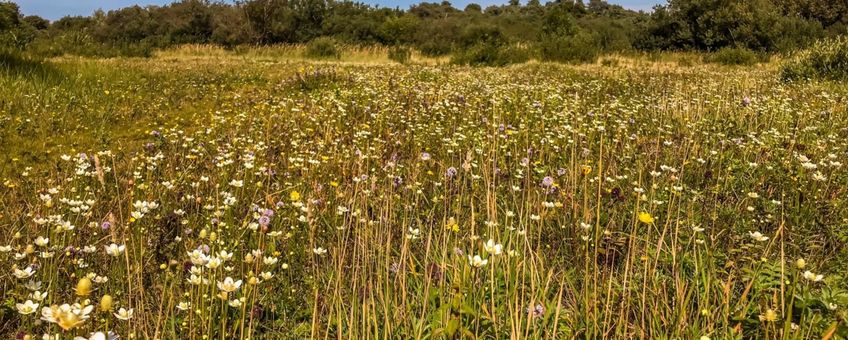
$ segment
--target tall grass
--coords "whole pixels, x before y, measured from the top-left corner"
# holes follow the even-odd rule
[[[152,59],[58,59],[50,61],[65,77],[50,86],[33,77],[0,76],[4,165],[0,207],[0,280],[4,304],[0,309],[0,334],[12,336],[59,334],[64,338],[111,332],[126,338],[200,339],[263,338],[833,338],[845,334],[845,224],[844,130],[844,88],[830,84],[782,85],[773,70],[691,67],[567,66],[537,63],[500,68],[324,62],[254,62],[266,56],[296,55],[303,47],[233,52],[199,46],[167,51]]]

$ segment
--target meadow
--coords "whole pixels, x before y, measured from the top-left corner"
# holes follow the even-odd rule
[[[25,62],[0,74],[0,335],[16,339],[133,338],[174,339],[413,339],[500,338],[799,339],[848,337],[848,251],[848,205],[846,85],[832,82],[780,82],[776,62],[735,67],[704,64],[686,55],[606,57],[596,64],[573,66],[533,62],[499,68],[472,68],[414,56],[407,66],[363,55],[336,61],[308,61],[285,49],[229,52],[190,47],[157,53],[153,58],[94,59],[61,57],[44,62]]]

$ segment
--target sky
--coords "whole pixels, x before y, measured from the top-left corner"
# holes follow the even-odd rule
[[[23,14],[28,15],[37,15],[51,20],[55,20],[67,15],[91,15],[96,9],[110,10],[138,4],[142,6],[149,5],[162,5],[170,3],[174,0],[12,0],[19,5]],[[609,3],[619,4],[626,8],[637,10],[649,10],[656,4],[666,2],[663,0],[608,0]],[[405,10],[412,4],[422,2],[418,0],[359,0],[362,2],[392,8],[398,7]],[[452,0],[453,7],[462,8],[469,3],[474,2],[484,6],[507,3],[509,0]],[[427,0],[431,2],[441,0]],[[523,4],[527,0],[522,0]]]

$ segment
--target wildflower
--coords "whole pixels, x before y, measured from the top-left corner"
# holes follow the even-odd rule
[[[806,261],[802,258],[800,258],[795,261],[795,264],[798,269],[803,269],[806,265]]]
[[[761,242],[766,241],[770,238],[766,236],[765,236],[761,233],[758,231],[754,231],[756,232],[749,232],[750,237],[756,241],[760,241]]]
[[[300,193],[296,191],[292,191],[291,193],[290,191],[289,197],[292,202],[300,201],[301,197]]]
[[[471,266],[478,268],[485,266],[488,262],[488,260],[484,259],[483,259],[478,255],[473,255],[475,256],[468,255],[468,259],[469,261]]]
[[[86,296],[90,295],[91,291],[92,282],[91,281],[88,277],[83,277],[78,281],[75,292],[77,296]]]
[[[185,311],[189,309],[191,305],[190,302],[179,302],[177,306],[175,307],[182,311]]]
[[[42,320],[56,324],[66,331],[79,326],[85,322],[89,317],[90,312],[93,310],[93,306],[83,306],[79,304],[75,304],[72,306],[68,304],[64,304],[60,306],[55,305],[42,308]]]
[[[458,232],[459,230],[459,226],[455,219],[452,217],[448,219],[448,220],[445,227],[446,229],[454,232]]]
[[[536,307],[532,306],[527,307],[527,312],[531,317],[536,318],[542,317],[545,313],[545,307],[541,304],[537,304],[534,306]]]
[[[420,156],[421,160],[423,161],[427,161],[431,159],[431,155],[430,154],[426,152],[422,152]]]
[[[133,309],[126,309],[122,307],[117,312],[113,314],[118,319],[126,321],[132,318],[133,316]]]
[[[416,228],[409,227],[407,237],[405,237],[409,240],[415,240],[419,238],[420,236],[420,229]]]
[[[116,243],[111,243],[110,245],[105,247],[106,253],[114,257],[120,256],[124,251],[125,249],[125,245],[120,245],[119,247]]]
[[[489,254],[494,255],[500,255],[502,252],[502,247],[504,247],[500,244],[496,244],[493,239],[489,239],[484,246],[484,248]]]
[[[101,297],[99,305],[101,313],[102,312],[108,312],[112,310],[113,300],[111,296],[107,294]]]
[[[26,267],[25,269],[21,270],[17,268],[13,268],[13,274],[16,278],[21,279],[25,279],[30,277],[34,274],[34,270],[30,267]]]
[[[30,300],[28,300],[23,303],[17,303],[16,306],[17,312],[23,315],[28,315],[34,313],[37,309],[39,305],[38,303],[34,303]]]
[[[816,274],[808,270],[803,273],[803,277],[809,281],[818,282],[823,280],[823,275],[819,274]]]
[[[318,247],[313,249],[313,253],[317,255],[321,256],[327,253],[327,251],[325,248],[321,247]]]
[[[643,223],[647,224],[651,224],[654,223],[654,217],[652,217],[652,215],[646,212],[642,212],[638,214],[638,220]]]
[[[222,281],[218,281],[217,286],[221,291],[229,293],[239,289],[242,283],[242,280],[235,281],[230,277],[226,277],[222,283]]]
[[[551,187],[554,183],[553,177],[547,176],[545,177],[544,177],[541,183],[542,186],[547,187]]]
[[[449,167],[446,171],[446,176],[449,178],[453,178],[457,173],[457,169],[454,167]]]
[[[769,322],[773,322],[777,320],[778,318],[777,314],[773,309],[769,308],[768,308],[764,313],[759,316],[759,319],[762,321]]]
[[[42,247],[46,246],[49,242],[49,238],[45,238],[41,236],[38,236],[35,241],[34,240],[35,245]]]

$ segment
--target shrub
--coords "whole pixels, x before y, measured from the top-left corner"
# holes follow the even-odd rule
[[[341,59],[341,51],[334,39],[327,37],[319,37],[309,42],[306,47],[306,57],[318,59]]]
[[[602,60],[601,61],[601,65],[605,67],[616,67],[619,65],[619,61],[617,59],[607,58]]]
[[[459,44],[455,50],[450,62],[457,64],[465,64],[475,66],[501,66],[509,64],[525,62],[529,59],[529,53],[525,48],[509,44],[506,38],[499,28],[491,25],[479,25],[468,27],[459,40]]]
[[[819,41],[809,48],[799,52],[782,65],[780,77],[783,81],[792,81],[808,79],[817,80],[823,80],[844,81],[848,80],[848,38],[839,35],[838,37]]]
[[[585,32],[580,32],[572,36],[547,36],[539,42],[539,48],[540,55],[542,60],[569,63],[590,63],[595,62],[600,52],[591,35]]]
[[[393,46],[388,51],[388,59],[392,60],[401,64],[405,64],[409,62],[411,58],[412,52],[410,48],[403,46]]]
[[[451,59],[451,63],[478,66],[502,66],[510,64],[523,63],[530,59],[530,52],[525,48],[518,46],[501,45],[499,46],[481,43],[454,53]]]
[[[725,65],[753,65],[759,62],[765,61],[764,56],[745,48],[733,47],[725,47],[704,57],[704,62],[715,63]]]

